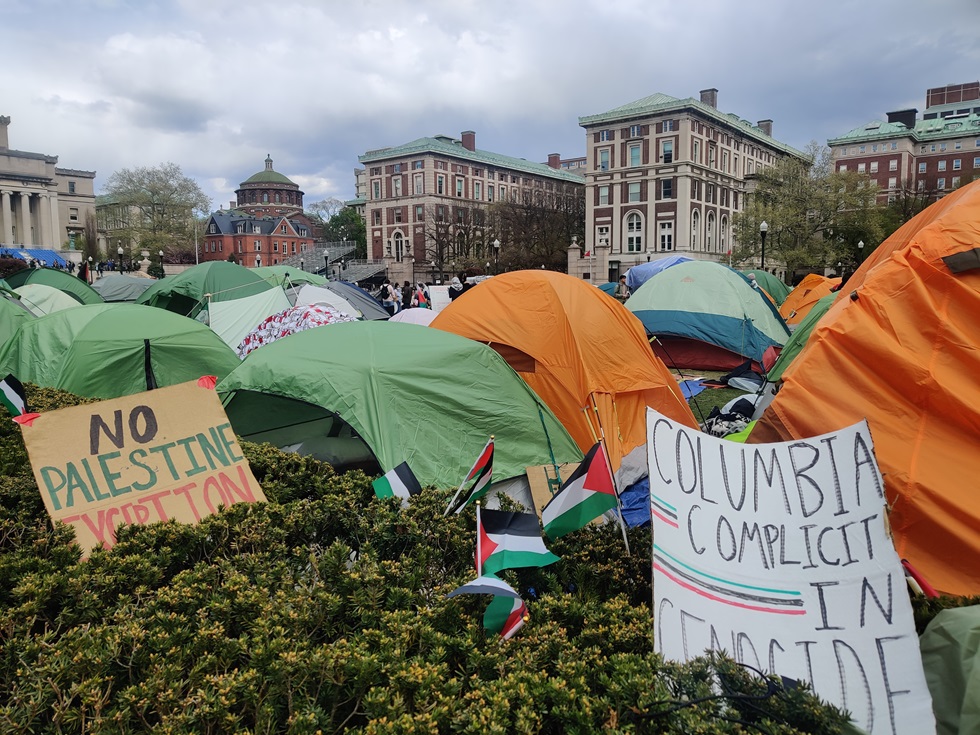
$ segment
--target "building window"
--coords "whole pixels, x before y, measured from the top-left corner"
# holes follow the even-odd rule
[[[501,185],[499,189],[499,201],[504,202],[507,200],[507,191],[505,186]]]
[[[870,173],[877,173],[878,171],[878,163],[879,162],[875,161],[870,163]]]
[[[888,182],[888,189],[892,189],[896,188],[897,184],[897,180],[896,177],[889,177]]]
[[[629,145],[628,154],[629,152],[629,167],[639,167],[641,164],[641,147],[639,144]]]
[[[69,222],[79,222],[79,212],[78,208],[72,207],[69,210]]]
[[[609,246],[609,238],[610,226],[598,226],[597,229],[597,236],[596,241],[597,245],[602,245]]]
[[[76,192],[75,182],[73,181],[69,181],[68,184],[68,193],[73,194],[77,193]]]
[[[699,140],[694,140],[692,147],[692,159],[694,163],[701,163],[701,144]]]
[[[372,199],[377,200],[381,198],[381,186],[380,181],[372,181]]]
[[[629,129],[629,137],[633,138],[640,137],[642,133],[641,132],[641,125],[632,125]]]
[[[415,174],[413,177],[413,189],[415,195],[420,195],[424,194],[424,174]]]
[[[980,157],[975,157],[974,159],[973,166],[976,170],[976,168],[980,168]]]
[[[672,163],[673,157],[673,141],[662,141],[661,146],[661,156],[663,163],[667,164]]]
[[[847,170],[847,165],[845,164],[840,164],[839,168],[839,172],[846,172]]]
[[[458,176],[455,180],[455,194],[458,198],[463,196],[463,179]]]
[[[393,221],[396,223],[402,223],[402,208],[397,206],[394,210],[394,214]]]
[[[898,160],[896,159],[891,159],[889,162],[889,171],[897,171],[898,167]]]
[[[377,226],[381,225],[381,213],[380,209],[374,209],[373,212],[373,225]]]
[[[599,142],[606,142],[611,140],[611,130],[600,130],[599,133]]]
[[[690,247],[692,251],[697,250],[699,245],[700,227],[700,214],[699,210],[695,210],[692,212],[691,223],[691,242]]]
[[[662,126],[663,132],[669,132],[674,130],[673,120],[664,120]]]
[[[941,159],[938,163],[938,171],[945,171],[946,169],[946,161]]]
[[[257,252],[261,252],[261,244],[259,240],[255,240],[253,243],[254,250]]]
[[[672,238],[673,236],[673,222],[662,222],[660,225],[660,251],[673,251],[673,246]]]
[[[726,253],[728,249],[728,240],[727,236],[728,228],[728,217],[723,214],[720,221],[719,234],[720,253]]]
[[[940,146],[940,151],[944,152],[947,148],[947,144],[945,143],[941,143]]]
[[[918,173],[921,174],[925,174],[927,165],[925,162],[920,162],[918,165]]]
[[[960,185],[960,178],[958,175],[957,177],[953,177],[951,180],[951,187],[955,189],[956,188]]]
[[[482,200],[482,182],[474,182],[473,187],[473,198],[476,200]]]
[[[400,176],[393,179],[393,196],[398,197],[402,196],[402,180]]]
[[[413,169],[419,170],[423,169],[423,161],[419,160],[417,160],[413,162]]]
[[[438,175],[436,181],[437,186],[436,187],[437,191],[435,192],[439,195],[445,195],[445,176],[441,175]]]
[[[727,173],[729,169],[729,155],[727,151],[722,151],[722,171]]]
[[[372,167],[370,170],[370,175],[372,176],[381,175],[382,171],[381,167]]]
[[[424,205],[415,205],[415,218],[416,222],[420,222],[424,221]]]
[[[866,169],[866,164],[864,163],[861,163],[857,164],[857,169],[858,173],[865,173]]]
[[[609,193],[610,189],[608,185],[602,185],[598,187],[598,206],[604,206],[610,204],[609,197]]]
[[[279,245],[278,241],[275,241],[273,244],[273,252],[279,252]]]
[[[706,202],[711,203],[715,203],[715,184],[708,184],[706,188]]]
[[[954,159],[953,162],[953,170],[960,170],[961,168],[961,159]]]
[[[637,213],[630,213],[627,218],[627,252],[635,253],[642,252],[642,217]]]
[[[920,191],[924,191],[925,187],[925,181],[921,179],[917,181],[917,190]]]
[[[628,185],[628,202],[639,202],[641,193],[641,186],[640,182],[630,182]]]
[[[487,190],[487,202],[494,202],[494,185],[488,185]]]
[[[673,181],[670,177],[661,181],[661,199],[668,199],[672,198],[673,193],[672,188]]]
[[[438,205],[436,211],[436,218],[437,222],[445,222],[445,205]]]
[[[705,246],[707,251],[714,251],[715,220],[715,216],[713,212],[708,212],[706,222]]]
[[[700,201],[701,191],[701,182],[697,180],[691,180],[691,198],[696,201]]]
[[[610,152],[608,148],[599,150],[598,169],[602,171],[606,171],[609,170],[610,160]]]
[[[945,189],[945,178],[939,178],[937,181],[937,189],[941,190]]]

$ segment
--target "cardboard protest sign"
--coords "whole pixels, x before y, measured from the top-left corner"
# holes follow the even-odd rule
[[[720,439],[684,427],[651,409],[647,413],[647,436],[652,519],[655,634],[656,649],[670,659],[685,661],[702,654],[706,649],[723,650],[737,660],[767,672],[810,682],[819,696],[849,711],[857,725],[872,735],[935,733],[935,724],[901,564],[887,531],[884,489],[866,422],[810,439],[776,444],[745,445]]]
[[[266,500],[243,455],[215,390],[190,382],[121,398],[43,413],[21,429],[44,504],[52,519],[73,525],[79,545],[86,550],[115,544],[115,528],[122,524],[142,524],[173,519],[192,524],[223,506]]]

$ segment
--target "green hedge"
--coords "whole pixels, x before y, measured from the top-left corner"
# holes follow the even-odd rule
[[[626,555],[618,527],[588,529],[550,545],[563,559],[547,569],[504,573],[526,598],[532,619],[511,642],[487,636],[480,627],[486,597],[462,596],[447,601],[446,594],[473,575],[473,513],[443,518],[446,494],[428,488],[403,512],[395,500],[377,501],[363,473],[336,474],[328,465],[249,443],[243,447],[270,503],[234,506],[193,526],[170,523],[120,529],[117,545],[82,562],[67,527],[51,528],[32,476],[17,426],[0,419],[0,729],[6,733],[557,733],[842,733],[847,717],[801,688],[786,692],[722,657],[705,657],[684,665],[666,662],[653,652],[648,530],[630,530],[631,557]],[[43,410],[81,402],[74,397],[29,387],[31,404]],[[744,699],[770,691],[768,699]]]

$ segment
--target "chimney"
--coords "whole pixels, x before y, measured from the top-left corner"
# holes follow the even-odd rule
[[[11,119],[9,116],[0,116],[0,150],[8,150],[8,135],[7,128]]]
[[[700,90],[700,101],[705,104],[717,109],[717,102],[718,90],[715,88]]]
[[[237,202],[235,201],[229,201],[229,209],[232,210],[236,208],[237,206]]]
[[[761,132],[768,136],[772,137],[772,129],[773,121],[770,119],[764,119],[766,120],[761,120],[757,123],[757,127],[761,130]]]
[[[474,131],[464,131],[461,133],[462,145],[466,150],[475,151],[475,137],[476,135]]]
[[[915,127],[916,119],[918,110],[915,108],[887,112],[887,122],[892,123],[900,123],[910,129]]]
[[[549,153],[548,158],[547,165],[554,169],[560,169],[560,154],[556,153]]]

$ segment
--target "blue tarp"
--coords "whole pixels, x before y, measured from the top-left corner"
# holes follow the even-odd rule
[[[11,257],[17,257],[29,263],[32,259],[36,260],[48,266],[63,267],[66,265],[66,261],[62,258],[53,250],[41,249],[17,248],[1,248],[0,255]]]
[[[651,520],[649,478],[643,478],[632,485],[620,494],[623,517],[627,525],[631,527],[639,527],[649,524]]]
[[[681,388],[682,394],[685,400],[689,400],[707,388],[700,379],[691,379],[679,382],[679,387]]]
[[[689,262],[693,259],[685,256],[670,255],[662,257],[647,263],[642,263],[632,267],[626,272],[627,284],[631,293],[635,291],[653,276],[667,268],[685,262]]]

